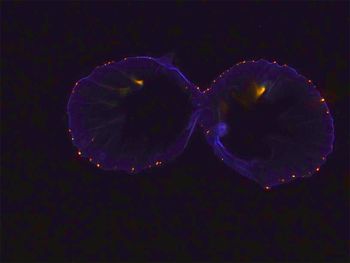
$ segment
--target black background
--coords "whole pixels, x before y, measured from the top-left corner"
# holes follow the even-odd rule
[[[349,163],[349,63],[349,4],[345,2],[284,3],[270,2],[253,3],[233,2],[196,2],[186,3],[180,1],[171,3],[151,2],[94,2],[86,3],[52,2],[2,3],[2,48],[1,63],[2,73],[1,212],[2,220],[1,261],[78,261],[178,260],[273,261],[344,260],[349,257]],[[104,172],[78,157],[67,132],[66,104],[75,81],[89,74],[94,67],[110,60],[119,60],[124,57],[139,55],[161,56],[170,52],[175,52],[175,63],[188,78],[204,89],[218,74],[239,61],[263,58],[289,64],[302,74],[313,80],[328,103],[335,120],[336,137],[334,151],[316,176],[279,187],[267,192],[257,185],[232,171],[216,159],[199,131],[195,132],[187,149],[177,160],[163,167],[147,171],[138,176],[129,176],[122,173]]]

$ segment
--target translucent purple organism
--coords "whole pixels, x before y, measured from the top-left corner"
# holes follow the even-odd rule
[[[78,148],[78,154],[87,158],[97,166],[105,170],[123,170],[131,173],[135,173],[147,168],[160,165],[180,154],[186,146],[194,128],[199,115],[193,104],[200,92],[186,78],[177,68],[172,65],[169,57],[163,57],[159,59],[148,57],[130,57],[118,62],[110,62],[98,67],[88,76],[78,81],[72,92],[68,105],[69,127],[74,145]]]
[[[308,177],[318,171],[332,150],[334,135],[333,121],[326,103],[311,81],[297,73],[293,68],[264,60],[241,62],[219,75],[210,88],[202,92],[193,84],[173,65],[169,57],[156,58],[148,57],[130,57],[118,62],[110,62],[98,67],[89,75],[76,83],[68,103],[69,129],[74,144],[78,149],[78,154],[87,158],[101,168],[107,170],[122,170],[132,174],[154,166],[158,166],[174,158],[183,152],[197,123],[201,126],[207,140],[217,156],[236,172],[258,183],[266,189],[280,184],[287,183],[297,178]]]
[[[310,80],[300,75],[293,69],[285,65],[283,66],[263,60],[239,63],[226,71],[213,81],[212,87],[205,92],[207,99],[206,111],[203,115],[202,125],[208,142],[213,148],[216,155],[230,167],[242,175],[257,182],[267,189],[279,184],[288,182],[296,178],[310,176],[319,170],[321,165],[325,162],[327,155],[331,152],[334,139],[333,120],[325,101]]]

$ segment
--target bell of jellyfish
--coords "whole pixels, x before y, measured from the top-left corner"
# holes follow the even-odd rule
[[[123,170],[131,173],[135,173],[147,168],[160,165],[174,158],[182,152],[186,146],[197,121],[199,115],[193,104],[200,92],[186,78],[178,69],[171,64],[169,57],[163,57],[158,59],[150,57],[131,57],[117,62],[110,62],[98,67],[88,76],[78,81],[71,94],[68,104],[69,130],[74,144],[78,149],[78,154],[87,158],[98,167],[107,170]]]
[[[267,189],[273,186],[289,182],[296,178],[307,177],[318,171],[328,155],[332,150],[334,135],[333,121],[325,101],[310,80],[308,80],[286,65],[282,66],[263,60],[239,63],[221,74],[213,83],[211,88],[206,92],[207,101],[201,122],[208,142],[214,149],[216,155],[229,166],[242,175],[257,182]]]

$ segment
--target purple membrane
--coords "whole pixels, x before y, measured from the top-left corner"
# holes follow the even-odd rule
[[[78,154],[88,159],[98,167],[105,170],[122,170],[131,173],[136,173],[146,168],[161,165],[179,155],[186,147],[200,114],[199,106],[197,100],[200,96],[200,91],[175,67],[171,63],[169,57],[156,58],[148,57],[130,57],[118,62],[110,62],[98,67],[88,76],[78,81],[71,94],[68,104],[69,129],[73,143],[78,149]]]
[[[289,182],[297,178],[310,176],[320,170],[320,166],[325,162],[327,156],[332,150],[334,135],[333,121],[326,103],[311,81],[300,75],[292,68],[286,65],[282,66],[263,60],[239,63],[221,74],[213,83],[211,88],[205,91],[207,98],[202,110],[201,124],[208,142],[213,148],[216,155],[230,167],[242,175],[257,182],[267,189],[280,184]]]

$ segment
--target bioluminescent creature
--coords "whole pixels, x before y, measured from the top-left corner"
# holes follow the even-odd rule
[[[192,133],[199,116],[193,105],[196,97],[200,96],[200,92],[177,68],[170,64],[169,56],[158,59],[148,57],[130,57],[118,62],[110,62],[98,67],[88,76],[78,81],[75,86],[68,103],[69,127],[74,145],[79,149],[78,154],[87,158],[97,166],[105,170],[123,170],[131,173],[135,173],[147,168],[160,165],[180,154],[185,148]]]
[[[116,62],[109,62],[97,68],[89,75],[76,83],[68,103],[69,129],[74,144],[78,149],[78,154],[87,158],[101,168],[107,170],[123,170],[129,173],[137,173],[144,169],[160,165],[176,157],[184,150],[197,123],[202,127],[208,143],[212,146],[215,154],[230,167],[242,175],[257,182],[267,190],[273,186],[289,182],[296,178],[307,177],[318,171],[332,149],[334,138],[333,120],[327,105],[311,81],[300,75],[293,69],[286,65],[282,66],[265,60],[241,62],[221,74],[212,84],[210,88],[202,92],[193,84],[173,65],[168,57],[159,58],[145,57],[132,57]]]
[[[257,182],[268,190],[272,186],[287,182],[299,177],[307,177],[319,171],[321,164],[325,162],[327,156],[332,150],[334,135],[333,121],[326,103],[311,81],[300,75],[293,69],[286,65],[282,66],[263,60],[239,63],[221,74],[218,78],[214,80],[211,88],[205,92],[208,102],[203,127],[207,140],[214,150],[215,154],[230,167],[242,175]]]

